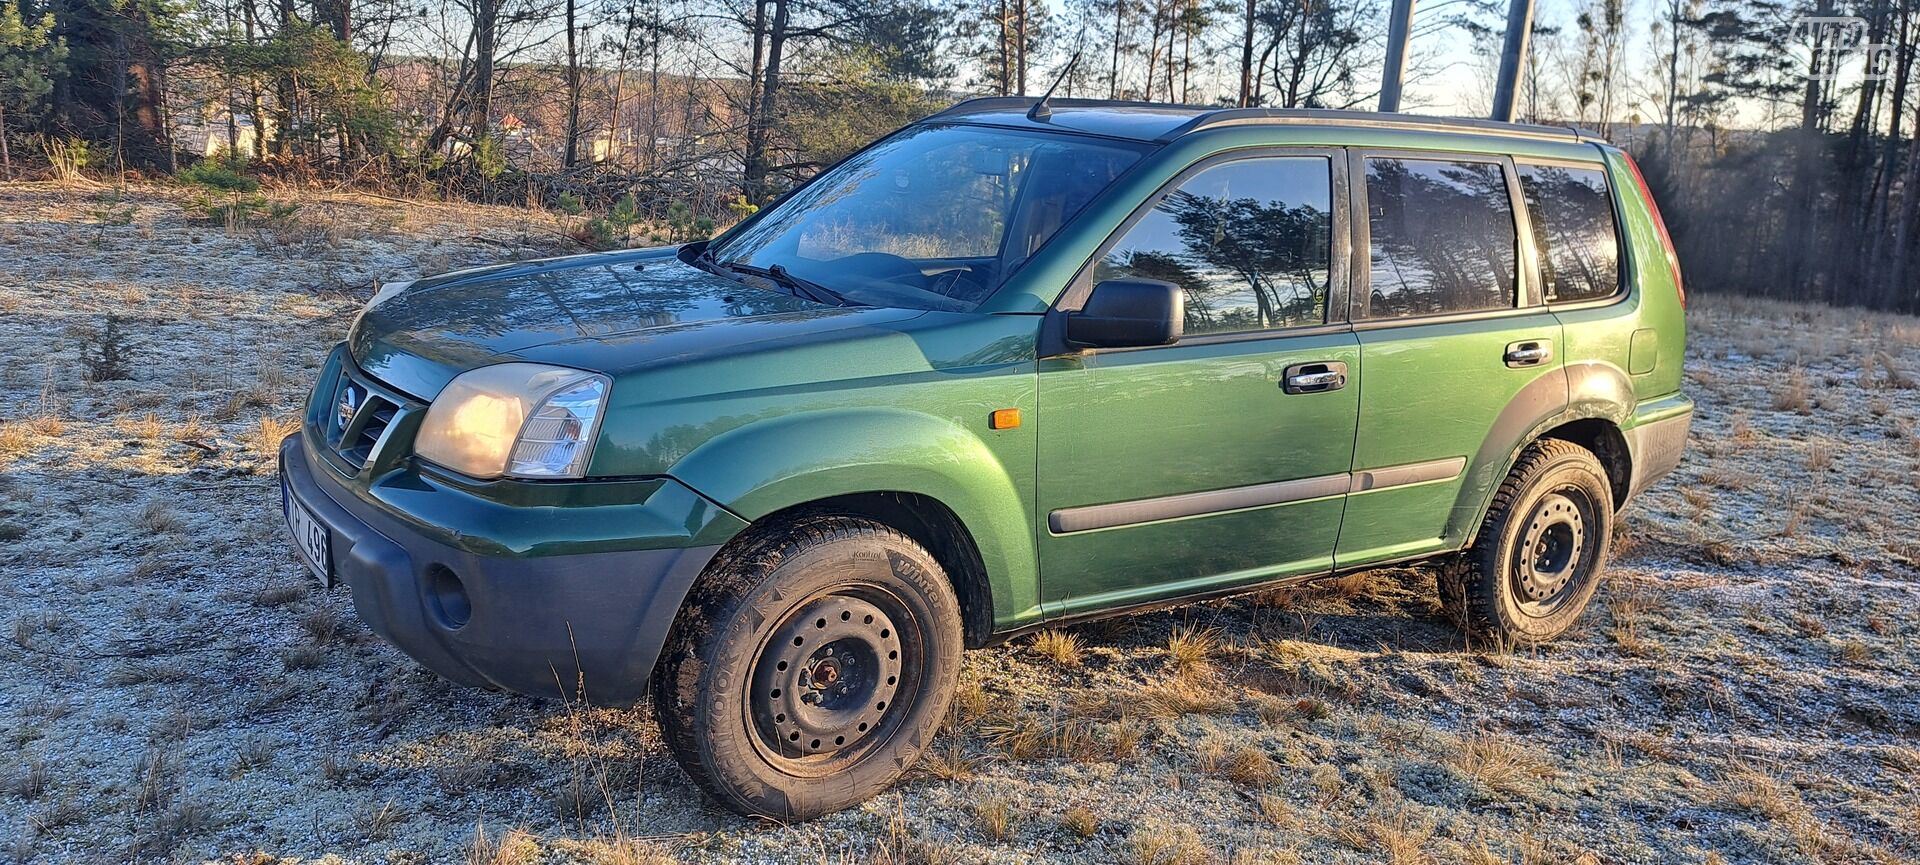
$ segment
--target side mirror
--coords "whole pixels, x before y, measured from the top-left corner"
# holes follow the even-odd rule
[[[1184,318],[1184,295],[1179,286],[1163,280],[1129,278],[1102,281],[1096,284],[1082,308],[1064,313],[1065,337],[1070,344],[1080,347],[1109,348],[1170,345],[1182,337]]]

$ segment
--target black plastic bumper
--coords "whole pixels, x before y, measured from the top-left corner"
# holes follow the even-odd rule
[[[1637,425],[1626,432],[1633,461],[1629,495],[1632,499],[1674,470],[1679,465],[1686,448],[1693,413],[1690,409],[1684,412],[1665,417],[1659,420]]]
[[[298,433],[283,442],[279,460],[288,491],[328,528],[335,577],[350,587],[356,611],[372,630],[433,671],[455,682],[543,697],[585,698],[596,705],[630,705],[645,696],[649,676],[682,600],[718,547],[710,546],[533,557],[495,557],[476,554],[430,538],[347,491],[329,470],[312,466]]]

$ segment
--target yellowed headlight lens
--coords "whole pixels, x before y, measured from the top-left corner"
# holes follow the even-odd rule
[[[583,371],[536,364],[510,363],[476,369],[455,377],[432,402],[416,438],[415,451],[420,457],[467,475],[482,478],[500,477],[508,472],[509,462],[530,416],[551,396],[600,379]],[[577,462],[564,464],[562,468],[576,471],[585,467],[583,458]]]

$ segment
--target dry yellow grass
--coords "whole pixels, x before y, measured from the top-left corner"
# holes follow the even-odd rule
[[[1212,859],[1212,853],[1201,841],[1196,831],[1190,826],[1156,826],[1139,827],[1129,837],[1134,865],[1202,865]]]
[[[1291,830],[1302,824],[1302,819],[1297,810],[1281,796],[1270,794],[1261,794],[1257,800],[1258,809],[1262,818],[1277,828],[1285,830]]]
[[[992,841],[1005,841],[1012,836],[1014,827],[1011,804],[1004,798],[995,796],[979,800],[972,804],[971,810],[976,826],[985,837]]]
[[[1099,822],[1094,813],[1084,805],[1076,805],[1066,809],[1061,818],[1062,828],[1077,837],[1083,839],[1092,838],[1098,830]]]
[[[968,726],[982,717],[990,710],[990,699],[979,680],[964,676],[956,688],[948,710],[948,725],[957,727]]]
[[[1062,667],[1075,668],[1082,666],[1083,661],[1084,647],[1078,636],[1072,633],[1055,629],[1046,629],[1036,634],[1029,646],[1035,653]]]
[[[272,459],[276,457],[281,440],[299,429],[301,419],[294,417],[262,416],[247,437],[244,443],[251,452],[263,458]]]
[[[519,829],[510,830],[496,840],[490,837],[483,823],[475,826],[473,838],[465,859],[466,865],[534,865],[542,855],[538,841],[531,835]]]
[[[1219,632],[1214,629],[1197,629],[1184,626],[1169,637],[1167,643],[1167,653],[1170,665],[1176,672],[1185,675],[1203,672],[1209,668],[1215,654],[1219,649]]]
[[[929,750],[920,765],[929,774],[944,781],[958,781],[972,777],[980,762],[966,751],[964,743],[956,739],[942,746],[937,746]]]
[[[1371,816],[1343,825],[1339,831],[1343,839],[1356,851],[1381,855],[1391,865],[1427,865],[1436,861],[1426,848],[1433,834],[1432,827],[1413,818],[1404,811],[1395,811],[1388,814]]]
[[[1508,738],[1484,732],[1465,739],[1454,763],[1461,772],[1495,793],[1505,797],[1530,792],[1540,781],[1555,775],[1552,768]]]
[[[1771,407],[1775,412],[1790,411],[1807,415],[1811,410],[1811,387],[1805,370],[1795,366],[1779,383],[1772,392]]]

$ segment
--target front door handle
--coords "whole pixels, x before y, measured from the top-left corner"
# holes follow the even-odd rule
[[[1327,361],[1298,364],[1287,367],[1284,371],[1281,386],[1287,394],[1307,394],[1334,391],[1344,388],[1347,378],[1347,364],[1343,362]]]
[[[1504,354],[1504,361],[1507,366],[1516,368],[1540,365],[1552,359],[1552,350],[1550,340],[1528,340],[1508,344]]]

